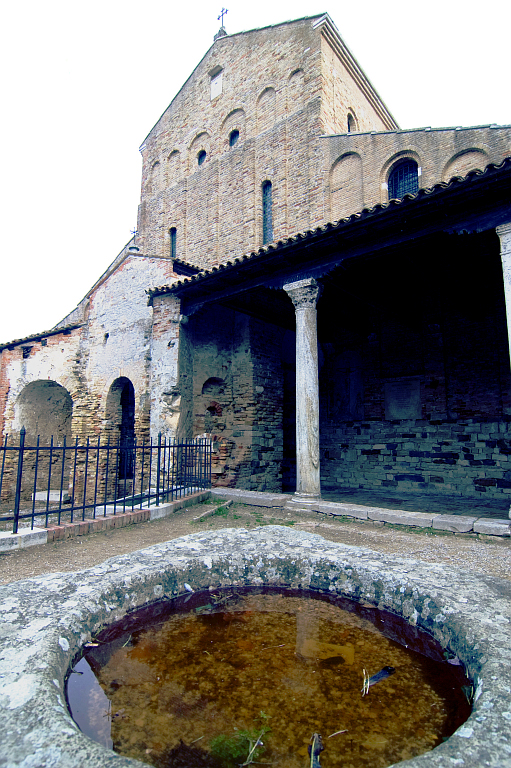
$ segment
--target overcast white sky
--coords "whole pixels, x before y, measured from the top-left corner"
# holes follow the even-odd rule
[[[90,0],[80,6],[67,0],[10,1],[1,13],[0,62],[2,75],[1,164],[1,241],[0,341],[7,341],[51,328],[73,309],[126,243],[136,222],[141,166],[139,145],[212,43],[222,5],[211,0],[178,3],[174,0]],[[509,43],[510,1],[432,0],[425,2],[368,0],[342,3],[335,0],[257,0],[227,0],[226,30],[232,33],[328,11],[342,36],[401,127],[511,124]]]

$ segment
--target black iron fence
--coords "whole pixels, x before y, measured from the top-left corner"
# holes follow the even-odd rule
[[[17,533],[20,522],[31,527],[80,521],[160,504],[211,487],[211,442],[205,438],[182,442],[170,441],[159,436],[157,442],[141,443],[133,442],[101,443],[100,438],[79,445],[78,439],[68,445],[65,438],[57,445],[52,437],[49,445],[42,445],[38,436],[35,445],[26,444],[26,431],[22,429],[16,444],[10,444],[7,436],[0,448],[0,523],[11,524],[13,533]]]

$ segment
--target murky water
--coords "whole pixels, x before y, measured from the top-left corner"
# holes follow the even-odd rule
[[[238,766],[250,759],[280,768],[304,768],[310,765],[308,746],[313,733],[321,733],[324,749],[320,757],[323,768],[383,767],[433,749],[468,717],[470,709],[462,686],[470,686],[458,667],[447,664],[434,640],[393,616],[349,601],[335,602],[317,595],[254,591],[236,592],[231,589],[191,596],[187,604],[182,600],[160,605],[153,625],[141,630],[149,616],[132,618],[98,636],[99,644],[87,649],[74,669],[85,674],[71,674],[68,681],[68,699],[73,716],[85,733],[119,753],[156,766]],[[396,672],[371,687],[363,696],[363,669],[369,677],[388,665]],[[251,753],[259,736],[264,745]]]

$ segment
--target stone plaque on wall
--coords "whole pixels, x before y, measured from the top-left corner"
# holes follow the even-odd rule
[[[385,403],[385,420],[401,420],[420,419],[422,416],[421,411],[420,382],[420,378],[408,378],[384,383]]]

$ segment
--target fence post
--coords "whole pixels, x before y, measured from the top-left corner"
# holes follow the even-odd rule
[[[160,431],[158,437],[157,463],[157,476],[156,499],[156,506],[159,506],[159,500],[160,492],[159,494],[160,483],[161,461],[161,438],[162,436]]]
[[[15,496],[14,515],[13,534],[17,534],[18,530],[19,513],[22,477],[24,450],[26,431],[23,426],[20,432],[20,439],[18,461],[17,476]]]

